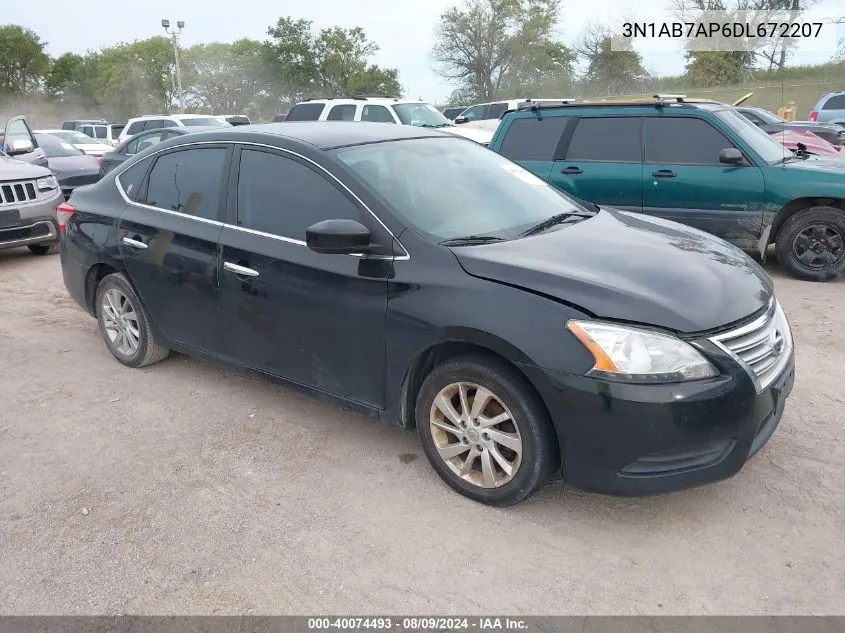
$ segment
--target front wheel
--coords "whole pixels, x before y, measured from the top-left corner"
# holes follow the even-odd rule
[[[790,274],[798,278],[813,281],[830,281],[841,275],[845,266],[845,211],[834,207],[820,206],[806,209],[797,213],[788,220],[781,229],[776,239],[776,253],[779,262]]]
[[[434,368],[423,383],[417,398],[416,411],[417,428],[424,451],[430,463],[443,480],[456,491],[476,501],[495,506],[504,506],[518,503],[526,499],[547,480],[559,464],[558,444],[546,410],[526,379],[513,367],[495,357],[479,354],[470,354],[453,358]]]

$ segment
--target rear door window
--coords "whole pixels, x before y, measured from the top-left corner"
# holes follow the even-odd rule
[[[836,95],[829,98],[822,107],[822,110],[845,110],[845,94],[841,95]]]
[[[736,147],[733,143],[714,127],[702,119],[687,117],[646,117],[645,128],[645,159],[647,163],[657,164],[698,165],[720,165],[719,156],[721,150]]]
[[[84,126],[76,129],[78,130],[76,131],[82,132],[81,133],[93,138],[94,134],[93,132],[93,128],[90,126]]]
[[[640,131],[643,120],[639,117],[602,117],[598,118],[579,118],[566,152],[566,161],[591,161],[635,163],[642,162],[641,139]]]
[[[143,130],[144,128],[145,121],[135,121],[128,126],[127,133],[128,136],[132,136]]]
[[[513,120],[508,127],[499,152],[507,158],[517,161],[521,160],[554,161],[555,153],[563,131],[570,120],[568,117],[560,117],[545,116],[541,118],[533,117]]]
[[[146,196],[146,204],[166,210],[205,219],[217,220],[219,215],[221,184],[224,180],[223,172],[228,150],[221,147],[206,147],[175,151],[159,156],[149,175]]]
[[[371,105],[365,105],[362,110],[361,120],[364,121],[391,123],[396,123],[389,110],[385,107],[380,105]]]
[[[318,120],[323,110],[324,106],[322,103],[302,103],[294,106],[290,111],[286,117],[285,121],[314,121]]]
[[[107,139],[107,131],[108,131],[106,126],[94,126],[94,134],[95,134],[94,138],[101,139]]]
[[[356,105],[352,104],[344,104],[338,105],[332,107],[327,117],[327,120],[332,121],[354,121],[356,109]]]

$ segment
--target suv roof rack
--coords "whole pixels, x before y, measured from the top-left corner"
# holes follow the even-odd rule
[[[375,98],[388,99],[399,100],[396,96],[392,95],[373,93],[375,94],[363,94],[355,95],[351,98],[358,100],[359,99],[365,100],[371,98]]]
[[[678,94],[656,94],[652,97],[656,100],[656,105],[659,107],[665,105],[667,100],[673,101],[676,103],[683,103],[686,98],[686,95]]]
[[[543,108],[556,107],[571,104],[577,100],[573,98],[566,98],[564,99],[529,99],[518,103],[517,109],[526,109],[535,110]]]

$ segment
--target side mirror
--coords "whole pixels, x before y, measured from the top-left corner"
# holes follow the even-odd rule
[[[454,119],[454,123],[457,124],[462,124],[468,122],[467,118],[463,116],[459,116]]]
[[[719,162],[725,164],[736,165],[740,165],[744,163],[744,157],[738,148],[726,148],[721,150],[719,156]]]
[[[30,140],[26,139],[13,139],[8,144],[5,151],[7,155],[11,156],[25,154],[33,152],[35,148]]]
[[[315,252],[323,254],[344,254],[363,253],[368,251],[370,246],[370,231],[359,222],[347,219],[333,219],[319,222],[309,227],[306,231],[306,246]]]

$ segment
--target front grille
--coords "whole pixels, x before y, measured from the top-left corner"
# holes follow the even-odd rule
[[[0,183],[0,206],[9,206],[34,201],[37,197],[35,183],[34,181],[23,181],[21,182],[12,182]]]
[[[793,348],[793,340],[788,322],[779,303],[773,298],[764,315],[745,325],[736,329],[714,336],[710,340],[728,353],[748,371],[754,381],[758,393],[768,388],[779,375],[788,362]]]

